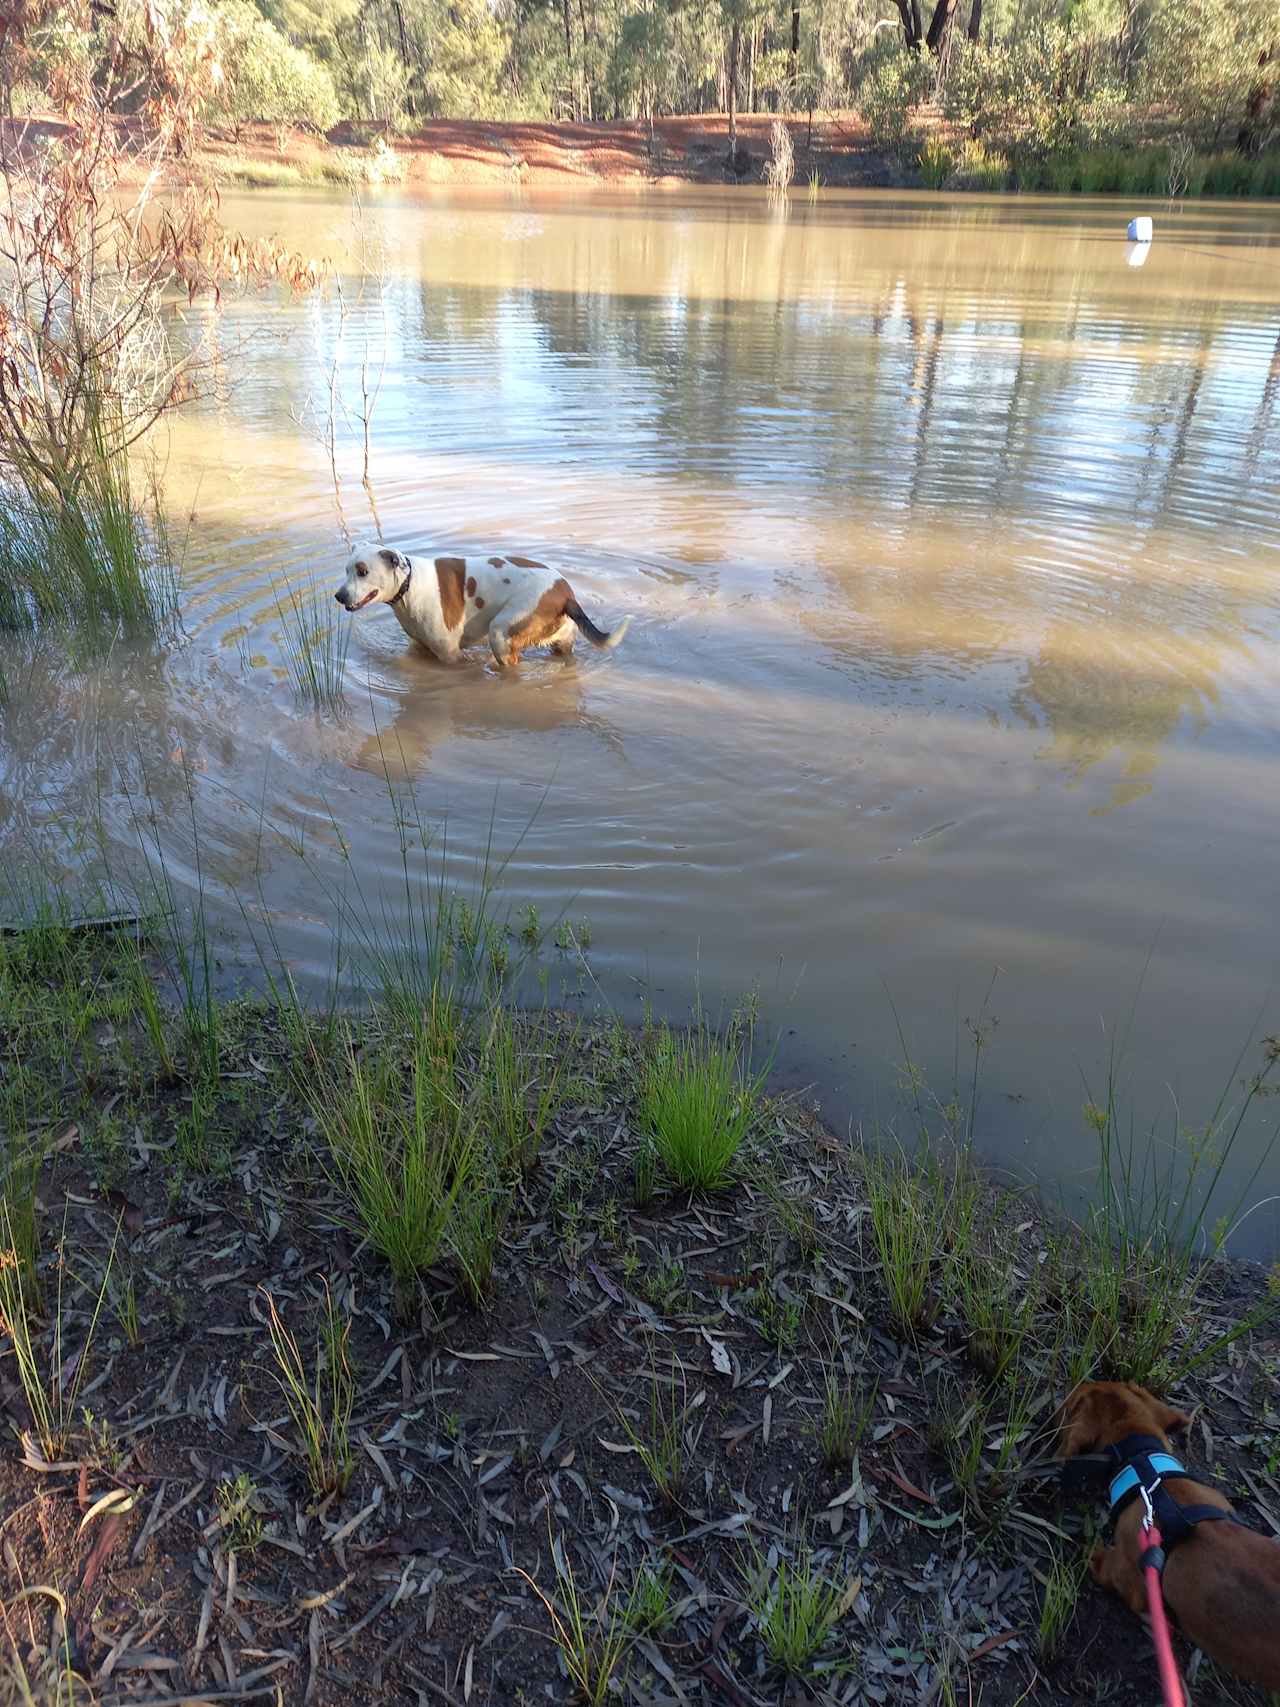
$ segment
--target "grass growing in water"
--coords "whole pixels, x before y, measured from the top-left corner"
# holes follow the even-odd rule
[[[686,1190],[715,1190],[728,1184],[733,1177],[740,1150],[757,1119],[759,1101],[769,1068],[756,1069],[751,1066],[751,1031],[737,1018],[722,1036],[715,1033],[701,1020],[687,1032],[674,1032],[664,1025],[656,1034],[642,1070],[639,1100],[641,1118],[654,1150],[675,1185]]]
[[[126,465],[102,458],[70,497],[60,497],[40,487],[31,491],[10,483],[0,489],[0,558],[5,572],[0,578],[0,628],[25,634],[46,630],[72,630],[89,642],[109,639],[122,629],[136,633],[166,635],[174,630],[179,612],[179,579],[169,555],[167,534],[157,499],[151,519],[144,514],[130,486]]]
[[[278,604],[284,657],[295,695],[299,702],[319,711],[336,711],[343,708],[345,672],[351,634],[351,617],[329,597],[313,587],[301,591],[286,582],[284,599]]]

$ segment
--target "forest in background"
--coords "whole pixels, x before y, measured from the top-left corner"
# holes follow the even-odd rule
[[[1273,0],[315,0],[101,1],[86,34],[74,8],[53,7],[24,41],[20,74],[3,77],[11,118],[49,110],[60,70],[118,62],[119,49],[169,17],[186,50],[217,66],[204,120],[237,134],[252,120],[328,133],[343,122],[405,133],[429,119],[616,121],[710,112],[738,113],[857,111],[877,147],[915,162],[933,126],[951,139],[921,161],[927,179],[984,167],[1157,142],[1176,157],[1225,149],[1254,160],[1275,143],[1275,72],[1280,43],[1280,11]],[[113,99],[122,115],[146,103],[145,77],[115,78]]]

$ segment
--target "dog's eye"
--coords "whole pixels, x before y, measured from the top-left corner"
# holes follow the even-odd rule
[[[365,577],[368,573],[368,569],[367,565],[363,563],[359,563],[356,567],[356,573],[358,577]]]

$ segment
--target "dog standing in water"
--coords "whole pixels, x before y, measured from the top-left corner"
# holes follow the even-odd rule
[[[523,556],[494,556],[486,558],[408,556],[392,548],[369,543],[354,551],[335,599],[352,614],[378,601],[390,605],[406,634],[444,663],[456,662],[462,647],[487,639],[498,665],[515,668],[524,650],[546,644],[556,654],[570,654],[579,631],[597,648],[609,650],[621,643],[630,621],[626,618],[609,634],[597,628],[582,610],[568,581],[546,565]]]
[[[1185,1635],[1226,1670],[1273,1691],[1280,1690],[1280,1544],[1235,1521],[1230,1502],[1218,1491],[1193,1479],[1169,1451],[1169,1433],[1187,1428],[1189,1419],[1132,1382],[1085,1382],[1071,1393],[1062,1410],[1061,1456],[1067,1460],[1093,1452],[1106,1456],[1114,1523],[1114,1542],[1095,1548],[1089,1564],[1093,1576],[1140,1616],[1148,1609],[1142,1566],[1144,1506],[1139,1485],[1150,1487],[1167,1557],[1163,1572],[1163,1597]]]

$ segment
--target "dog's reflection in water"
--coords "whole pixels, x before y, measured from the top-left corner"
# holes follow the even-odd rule
[[[497,737],[583,728],[620,755],[624,750],[620,735],[598,713],[588,711],[584,690],[589,673],[572,659],[528,660],[520,674],[498,672],[478,658],[446,667],[415,646],[411,654],[385,662],[380,669],[398,698],[392,719],[363,739],[350,761],[358,768],[406,782],[426,774],[434,752],[451,739]]]

